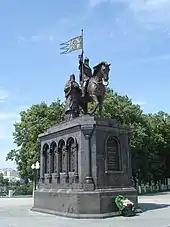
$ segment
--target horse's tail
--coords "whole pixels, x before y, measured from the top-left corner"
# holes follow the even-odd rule
[[[94,109],[90,112],[88,113],[91,115],[93,115],[96,111],[99,105],[99,103],[97,103]]]

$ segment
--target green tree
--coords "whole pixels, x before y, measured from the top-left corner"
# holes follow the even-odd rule
[[[3,174],[1,172],[0,177],[0,186],[7,186],[5,187],[9,186],[9,179],[8,178],[4,178]]]
[[[155,181],[170,177],[170,171],[168,167],[170,164],[170,116],[166,113],[160,111],[160,112],[153,114],[144,114],[139,105],[134,105],[131,99],[127,96],[122,96],[110,89],[108,89],[105,98],[103,108],[103,117],[114,118],[120,123],[124,125],[128,125],[133,131],[131,143],[132,157],[132,166],[134,179],[138,178],[139,181],[147,182],[153,180]],[[49,106],[43,102],[40,104],[31,106],[27,111],[23,111],[20,113],[21,121],[14,124],[15,130],[13,137],[14,137],[14,142],[17,146],[17,148],[10,151],[7,156],[7,160],[14,160],[16,163],[21,176],[26,182],[30,179],[32,179],[32,174],[31,165],[39,159],[39,153],[37,147],[37,138],[39,134],[43,132],[52,125],[58,123],[63,120],[63,112],[64,104],[58,100]],[[90,104],[90,108],[94,109],[94,104]]]
[[[124,125],[128,125],[132,130],[131,151],[132,149],[132,162],[133,172],[134,178],[139,177],[142,179],[146,179],[148,175],[146,170],[144,169],[144,165],[141,163],[147,159],[147,153],[146,149],[143,149],[146,147],[145,140],[147,137],[147,133],[145,125],[146,125],[147,117],[143,112],[140,107],[141,106],[133,104],[132,100],[127,96],[122,96],[115,92],[111,89],[108,89],[106,95],[104,102],[103,109],[103,116],[106,117],[110,118],[117,119],[118,122]],[[93,108],[94,104],[90,106],[92,110]],[[140,171],[140,176],[139,174]]]
[[[14,142],[18,148],[10,151],[7,155],[6,160],[15,161],[20,175],[25,181],[27,184],[28,179],[32,179],[32,174],[31,165],[36,162],[39,158],[39,153],[37,145],[37,139],[39,134],[44,132],[48,128],[53,125],[63,120],[63,102],[62,104],[59,99],[55,102],[52,102],[52,104],[48,105],[44,102],[36,105],[32,105],[27,111],[22,111],[19,116],[21,117],[20,122],[16,122],[14,125],[15,129],[13,135]]]
[[[134,105],[131,99],[128,98],[128,96],[121,96],[119,95],[111,89],[108,89],[105,99],[104,103],[103,112],[103,116],[111,118],[116,118],[121,124],[125,124],[131,127],[133,132],[132,137],[131,143],[132,159],[132,164],[133,176],[141,181],[146,182],[153,180],[163,180],[166,176],[166,178],[170,177],[170,172],[168,167],[170,164],[170,116],[166,113],[162,111],[155,114],[144,114],[139,105]]]
[[[161,111],[159,113],[143,115],[143,120],[141,121],[141,125],[144,133],[140,140],[141,141],[137,141],[137,137],[134,133],[134,141],[136,142],[132,153],[135,159],[135,163],[134,170],[139,179],[144,182],[153,181],[163,180],[162,181],[166,178],[170,176],[168,166],[170,164],[168,160],[169,160],[168,156],[170,153],[169,145],[170,143],[170,118],[168,114]]]
[[[152,175],[154,179],[165,180],[162,178],[166,178],[170,177],[170,174],[168,166],[170,163],[169,164],[170,148],[170,116],[166,113],[162,111],[159,112],[155,114],[152,114],[148,115],[149,124],[150,128],[150,142],[148,146],[150,149],[150,154],[152,154],[151,158],[150,159],[150,166],[152,169]]]
[[[0,186],[4,186],[4,180],[3,175],[4,174],[0,173]]]
[[[9,179],[8,178],[4,178],[3,181],[3,185],[5,186],[9,186]]]
[[[14,190],[14,195],[17,195],[15,196],[20,195],[32,195],[33,191],[33,185],[29,183],[27,184],[21,185],[16,187],[15,192]]]
[[[143,111],[141,110],[139,105],[135,105],[133,104],[131,99],[127,96],[122,96],[115,92],[111,89],[107,89],[107,90],[103,106],[103,113],[102,113],[104,117],[113,118],[117,119],[121,124],[127,124],[130,126],[132,126],[135,122],[138,123],[140,122],[143,116]],[[89,109],[93,109],[94,105],[95,104],[91,104]]]

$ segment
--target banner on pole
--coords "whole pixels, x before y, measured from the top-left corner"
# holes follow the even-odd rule
[[[78,36],[67,41],[68,42],[62,43],[60,44],[61,48],[60,46],[60,50],[62,50],[64,51],[59,54],[66,54],[71,52],[74,51],[81,49],[83,49],[83,35],[80,36]]]

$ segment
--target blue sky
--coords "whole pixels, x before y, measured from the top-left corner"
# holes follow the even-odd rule
[[[170,82],[170,0],[73,0],[75,1],[65,0],[60,1],[54,0],[31,0],[27,1],[19,0],[6,0],[0,2],[0,25],[1,29],[0,44],[0,137],[0,167],[11,167],[16,166],[12,163],[5,163],[5,157],[7,152],[14,147],[12,139],[13,122],[18,120],[20,111],[34,104],[40,103],[43,99],[49,103],[59,97],[63,99],[63,87],[70,73],[74,72],[78,76],[78,70],[77,57],[80,51],[64,55],[60,55],[59,44],[75,36],[79,35],[82,28],[84,29],[84,43],[85,55],[89,56],[91,60],[91,66],[102,60],[107,60],[112,64],[110,75],[110,86],[122,95],[127,94],[135,103],[139,103],[145,112],[155,112],[159,110],[170,111],[170,106],[168,101],[170,94],[169,86]]]

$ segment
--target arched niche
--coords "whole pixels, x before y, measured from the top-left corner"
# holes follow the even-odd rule
[[[53,142],[50,144],[50,167],[51,171],[49,172],[54,173],[55,172],[57,160],[56,159],[57,145],[55,141],[51,141]]]
[[[66,146],[65,142],[62,138],[58,143],[58,151],[59,167],[59,172],[66,172],[66,166],[67,162],[66,155],[66,148],[65,150]]]
[[[49,145],[50,144],[46,143],[43,145],[43,163],[42,163],[44,171],[44,174],[48,173],[48,159]]]
[[[74,138],[70,137],[69,139],[68,137],[67,144],[68,160],[68,171],[71,172],[75,172],[76,162],[76,148],[75,150],[76,146],[75,148],[76,144]]]
[[[118,138],[117,138],[113,136],[109,136],[108,138],[107,136],[105,147],[105,171],[107,172],[120,171],[120,144]]]

